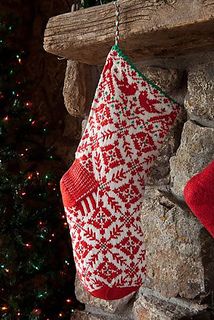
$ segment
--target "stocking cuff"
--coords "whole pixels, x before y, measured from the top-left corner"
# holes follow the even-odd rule
[[[63,176],[60,182],[60,187],[64,206],[68,207],[76,205],[77,203],[78,202],[97,189],[98,185],[98,183],[94,177],[93,174],[90,173],[83,167],[78,159],[77,158],[69,169]]]

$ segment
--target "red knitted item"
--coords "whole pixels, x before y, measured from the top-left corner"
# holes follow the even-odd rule
[[[87,126],[81,140],[76,153],[76,159],[71,167],[61,179],[61,190],[67,219],[70,229],[77,272],[85,288],[94,296],[109,300],[121,298],[138,289],[144,281],[145,275],[145,253],[143,237],[143,232],[141,228],[140,213],[146,178],[160,147],[173,124],[180,110],[179,105],[163,93],[161,89],[152,83],[131,65],[118,47],[114,46],[110,52],[102,72],[92,105]]]
[[[191,178],[187,183],[184,189],[184,197],[187,204],[191,210],[213,237],[214,237],[214,161],[212,161],[205,169]]]
[[[63,201],[64,206],[72,206],[76,204],[76,202],[80,202],[81,200],[86,198],[86,196],[90,195],[96,190],[98,186],[98,182],[95,179],[93,174],[92,174],[86,169],[82,166],[78,158],[73,163],[69,170],[64,174],[63,179],[63,183],[61,183],[61,190]]]

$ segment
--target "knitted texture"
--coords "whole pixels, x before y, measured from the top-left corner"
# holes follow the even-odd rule
[[[199,173],[192,177],[187,183],[184,189],[184,197],[187,204],[190,208],[194,214],[214,238],[214,160],[208,166]]]
[[[120,298],[136,290],[143,284],[145,276],[145,250],[140,218],[140,212],[144,191],[146,178],[157,155],[158,151],[175,120],[180,110],[178,104],[163,93],[161,89],[149,81],[131,64],[118,47],[114,45],[108,56],[102,72],[92,105],[87,126],[76,152],[76,159],[74,163],[61,179],[61,190],[67,219],[70,229],[77,272],[85,288],[94,296],[109,300]]]

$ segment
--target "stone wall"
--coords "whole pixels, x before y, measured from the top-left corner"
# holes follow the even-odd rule
[[[205,167],[214,157],[214,61],[209,53],[201,56],[196,54],[192,56],[188,56],[166,60],[153,61],[139,64],[138,68],[183,105],[183,111],[175,126],[164,145],[156,162],[147,183],[141,218],[147,252],[147,277],[145,286],[140,289],[138,293],[116,301],[105,301],[93,297],[84,290],[77,278],[76,281],[76,294],[78,299],[86,304],[86,311],[77,311],[73,314],[72,319],[85,320],[103,320],[107,319],[118,320],[161,320],[184,319],[214,319],[213,306],[214,278],[214,241],[190,211],[184,201],[183,194],[183,189],[188,179]],[[78,100],[78,115],[85,119],[89,110],[86,105],[92,98],[98,78],[100,68],[75,64],[75,73],[73,62],[68,62],[64,91],[64,96],[67,109],[71,113],[75,112],[75,96],[84,98]],[[83,120],[84,127],[87,120]],[[93,78],[94,88],[91,83]]]

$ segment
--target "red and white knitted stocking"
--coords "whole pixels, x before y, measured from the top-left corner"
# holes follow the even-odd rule
[[[173,124],[180,110],[178,104],[163,93],[161,89],[151,82],[135,68],[121,51],[116,44],[111,50],[107,58],[94,98],[87,126],[77,150],[75,161],[61,179],[61,190],[74,250],[74,257],[78,274],[85,288],[94,296],[109,300],[121,298],[138,289],[144,281],[145,273],[145,251],[140,219],[140,211],[146,178],[159,149]]]
[[[184,197],[187,204],[190,208],[194,214],[214,238],[214,160],[208,166],[199,173],[192,177],[187,183],[184,189]]]

